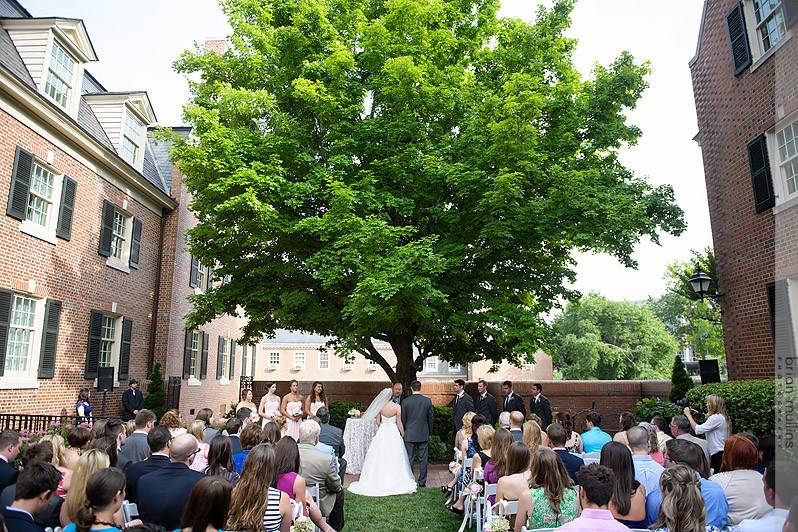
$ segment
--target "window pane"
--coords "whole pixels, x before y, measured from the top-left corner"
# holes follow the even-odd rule
[[[52,200],[54,181],[54,175],[39,165],[34,164],[30,192],[26,214],[26,219],[42,226],[47,226]]]
[[[68,86],[50,70],[48,73],[47,79],[45,85],[45,93],[47,94],[61,106],[66,108],[69,90]]]
[[[133,117],[129,111],[126,111],[125,114],[123,128],[124,126],[124,135],[130,139],[136,145],[140,144],[142,124],[138,120]]]
[[[280,353],[278,352],[271,352],[269,355],[269,362],[270,366],[275,367],[279,366],[280,360]]]
[[[764,18],[758,29],[763,46],[763,51],[767,51],[774,46],[783,38],[786,33],[786,29],[781,8],[780,7],[772,12],[768,11],[769,18]]]
[[[198,379],[199,379],[199,366],[198,362],[199,358],[199,348],[200,344],[199,333],[198,331],[192,331],[190,351],[189,375]]]
[[[115,331],[116,319],[110,316],[103,316],[101,338],[100,353],[98,365],[101,367],[106,367],[111,365],[113,349],[114,347]]]
[[[53,43],[50,61],[50,68],[62,79],[67,82],[71,82],[73,74],[75,62],[72,59],[55,40]]]
[[[785,181],[786,182],[789,194],[794,194],[798,189],[798,159],[793,160],[782,167],[783,172]]]
[[[132,164],[135,163],[136,158],[138,150],[138,146],[132,142],[129,138],[125,136],[122,140],[121,149],[121,154],[125,160]]]
[[[5,371],[9,373],[27,372],[29,366],[29,361],[34,332],[35,304],[34,300],[15,295],[11,313],[5,364]]]
[[[115,211],[114,216],[113,229],[111,247],[111,255],[117,259],[121,259],[125,241],[127,217],[122,214],[118,211]]]

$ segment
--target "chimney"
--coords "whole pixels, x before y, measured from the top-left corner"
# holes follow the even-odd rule
[[[210,51],[222,54],[226,51],[227,44],[225,39],[220,39],[206,38],[204,47],[206,51]]]

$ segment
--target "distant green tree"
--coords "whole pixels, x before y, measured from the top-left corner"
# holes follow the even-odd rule
[[[667,378],[670,361],[678,349],[678,345],[661,321],[647,306],[628,302],[611,301],[599,295],[591,294],[578,301],[569,303],[563,313],[554,320],[553,325],[555,332],[553,358],[564,379],[653,379]]]
[[[687,392],[694,386],[693,381],[688,374],[681,358],[678,355],[674,357],[674,361],[671,379],[672,387],[669,395],[669,399],[674,402],[685,397]]]
[[[144,401],[144,408],[148,409],[154,412],[159,419],[166,411],[166,393],[164,387],[164,380],[160,363],[156,363],[148,377],[147,392]]]

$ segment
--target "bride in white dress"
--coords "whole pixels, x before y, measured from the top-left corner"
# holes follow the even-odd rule
[[[350,492],[367,496],[386,496],[415,493],[416,483],[407,455],[403,439],[404,430],[401,419],[401,407],[391,401],[392,390],[388,387],[377,396],[363,416],[364,422],[374,418],[379,427],[371,442],[364,461],[359,481],[353,482],[349,488]]]

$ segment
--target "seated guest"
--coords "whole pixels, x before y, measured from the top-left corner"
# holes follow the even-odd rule
[[[740,522],[736,532],[765,532],[782,530],[789,514],[789,504],[798,494],[798,466],[791,462],[779,462],[771,461],[766,468],[764,476],[764,494],[769,505],[775,507],[769,513],[758,519],[746,519]],[[778,483],[776,479],[777,470],[779,477]]]
[[[60,514],[60,520],[62,527],[76,520],[78,511],[84,506],[87,501],[85,491],[89,478],[97,471],[110,467],[110,459],[108,455],[99,449],[91,449],[82,454],[78,462],[78,467],[74,472],[71,481],[68,498],[61,507]],[[117,516],[116,523],[121,526],[124,522],[121,512]]]
[[[657,532],[671,532],[694,531],[720,532],[718,528],[706,523],[706,511],[697,476],[691,468],[681,465],[677,465],[664,471],[660,480],[660,491],[663,495],[657,520],[651,528]]]
[[[169,453],[169,449],[171,442],[171,434],[168,428],[163,426],[159,426],[153,428],[147,435],[147,442],[150,455],[148,458],[142,461],[129,464],[124,471],[127,478],[126,489],[127,500],[132,503],[138,503],[138,483],[141,477],[156,470],[160,469],[170,464]]]
[[[316,448],[330,455],[331,460],[335,467],[336,471],[341,476],[337,457],[334,448],[320,441],[316,444]],[[306,419],[311,419],[320,425],[320,419],[315,416],[310,416]]]
[[[510,423],[509,430],[515,441],[519,442],[523,440],[523,432],[524,414],[519,411],[514,411],[510,413]]]
[[[497,484],[499,479],[503,476],[506,469],[507,456],[509,448],[514,441],[508,429],[500,428],[495,430],[491,444],[490,460],[483,467],[483,477],[486,484]],[[495,495],[491,495],[489,498],[491,505],[495,503]]]
[[[667,424],[662,416],[656,415],[649,421],[655,428],[660,452],[665,452],[665,445],[668,440],[673,439],[665,431],[667,427]]]
[[[536,455],[537,450],[542,446],[546,446],[543,441],[542,430],[536,421],[526,421],[523,425],[523,442],[527,445],[533,460]]]
[[[4,430],[0,432],[0,491],[15,483],[19,472],[11,464],[18,456],[21,442],[21,438],[18,432],[11,430]]]
[[[554,417],[554,422],[555,422],[561,425],[565,428],[567,437],[565,445],[566,450],[572,453],[583,453],[583,443],[580,434],[573,430],[573,421],[571,415],[566,412],[558,412]]]
[[[213,427],[213,411],[208,408],[202,408],[197,412],[195,420],[202,420],[205,424],[205,428],[203,437],[203,441],[209,443],[211,442],[218,432],[218,430]]]
[[[242,422],[236,418],[231,418],[226,422],[225,429],[227,434],[230,439],[233,451],[233,455],[241,452],[242,448],[240,439],[239,432],[242,426]]]
[[[260,443],[261,437],[261,427],[255,423],[250,423],[245,426],[240,435],[241,451],[233,455],[233,459],[234,469],[236,473],[241,474],[246,457],[250,450]]]
[[[725,495],[721,487],[717,484],[708,480],[709,472],[709,463],[701,448],[687,440],[677,439],[669,440],[666,444],[667,455],[665,464],[669,467],[679,464],[687,466],[694,470],[699,481],[701,493],[707,513],[707,524],[723,529],[727,522],[728,506]],[[647,512],[647,523],[651,524],[657,519],[662,499],[662,493],[657,489],[648,495],[646,504]]]
[[[566,441],[566,430],[564,426],[558,423],[552,423],[548,428],[546,434],[553,451],[557,454],[563,463],[570,478],[576,484],[576,474],[580,468],[584,465],[584,461],[578,456],[567,451],[565,447]]]
[[[247,407],[242,407],[237,409],[235,417],[241,421],[242,425],[242,430],[249,424],[253,421],[252,416],[253,410]]]
[[[193,435],[197,439],[199,448],[202,449],[196,455],[190,467],[193,470],[204,473],[208,466],[208,461],[209,443],[204,442],[205,424],[202,420],[193,420],[189,426],[188,433]]]
[[[283,438],[274,446],[275,456],[275,487],[287,495],[291,499],[300,504],[305,514],[309,515],[313,523],[324,532],[335,532],[325,521],[318,507],[313,500],[307,493],[307,487],[305,479],[299,474],[300,464],[300,457],[297,443],[291,437]]]
[[[13,503],[2,511],[8,532],[42,532],[44,527],[35,521],[34,515],[40,514],[50,506],[51,500],[55,495],[61,475],[53,465],[48,463],[39,462],[28,465],[18,476],[16,484],[16,492]]]
[[[477,431],[477,437],[481,450],[473,456],[472,469],[475,471],[482,469],[490,464],[491,455],[492,453],[491,449],[495,432],[494,428],[489,425],[481,425]],[[455,510],[463,509],[465,498],[468,494],[468,490],[463,490],[458,499],[452,506]],[[485,482],[489,484],[497,482],[498,478],[495,473],[495,469],[490,469],[490,478],[484,475]],[[445,489],[443,493],[449,493]],[[509,443],[512,443],[512,438]]]
[[[338,468],[339,476],[343,479],[346,469],[346,461],[343,457],[345,453],[345,447],[343,439],[343,430],[330,424],[330,415],[328,407],[322,406],[317,411],[317,415],[320,421],[320,442],[332,447],[335,451],[338,462]]]
[[[22,472],[36,464],[47,464],[55,466],[56,461],[54,457],[53,446],[51,441],[40,440],[37,444],[29,444],[22,458]],[[63,502],[63,497],[58,495],[58,487],[55,496],[51,497],[48,506],[33,515],[35,522],[43,528],[49,527],[53,528],[60,527],[59,514],[60,507]],[[11,506],[17,496],[17,484],[8,485],[0,494],[0,509]],[[56,467],[61,477],[59,481],[59,488],[63,483],[63,473]]]
[[[522,442],[518,442],[514,441],[510,446],[507,452],[506,465],[504,469],[504,475],[499,478],[497,483],[496,500],[501,500],[516,501],[529,489],[531,475],[530,466],[531,458],[527,446]],[[453,506],[453,511],[457,511],[462,509]]]
[[[509,430],[510,426],[510,412],[504,411],[499,414],[499,422],[498,422],[500,427]]]
[[[515,529],[520,530],[519,524],[532,528],[553,527],[563,525],[575,519],[577,515],[577,493],[571,486],[571,480],[562,462],[554,452],[547,448],[540,448],[532,464],[532,476],[527,489],[520,494]],[[500,495],[497,488],[497,499],[501,500]]]
[[[275,532],[289,532],[291,525],[291,507],[289,497],[273,486],[275,466],[275,454],[273,448],[266,444],[259,444],[249,453],[245,462],[241,477],[233,489],[227,523],[227,530]],[[320,452],[311,446],[311,451]]]
[[[725,441],[722,459],[722,472],[712,476],[708,479],[719,484],[725,493],[729,508],[728,519],[729,526],[736,525],[744,519],[760,519],[772,510],[765,497],[762,486],[762,475],[755,470],[759,459],[758,450],[750,440],[742,436],[732,435]]]
[[[67,492],[72,471],[66,467],[65,440],[60,434],[55,433],[44,436],[40,439],[38,443],[48,442],[51,444],[52,456],[50,461],[62,475],[56,494],[60,497],[65,497]]]
[[[615,520],[609,508],[609,504],[612,498],[614,485],[614,475],[611,469],[596,463],[581,467],[577,475],[579,486],[579,503],[582,511],[579,517],[555,530],[580,530],[592,532],[597,531],[629,531],[628,527]],[[523,520],[517,519],[515,532],[519,532],[521,528],[517,525]],[[519,514],[521,510],[519,501]]]
[[[625,412],[620,415],[619,421],[619,425],[621,430],[614,435],[613,441],[621,443],[624,445],[628,446],[627,432],[629,429],[637,424],[633,413]]]
[[[282,436],[279,428],[276,423],[272,422],[264,424],[261,434],[261,443],[268,443],[274,445],[280,440]]]
[[[232,485],[222,478],[211,476],[200,480],[193,488],[181,519],[181,532],[223,532],[230,505]]]
[[[77,467],[78,460],[81,454],[89,448],[91,437],[91,433],[85,426],[77,426],[69,430],[67,437],[67,441],[69,445],[65,450],[66,467],[74,471]]]
[[[120,453],[121,448],[124,444],[126,440],[126,435],[125,428],[122,422],[119,418],[112,418],[106,421],[104,431],[108,449],[106,451],[111,459],[111,467],[117,466],[122,470],[128,462],[128,458]]]
[[[601,416],[595,412],[590,412],[586,418],[586,425],[588,430],[581,435],[581,439],[583,444],[584,453],[596,452],[600,452],[602,446],[612,440],[612,437],[607,433],[601,430]]]
[[[125,497],[125,475],[117,468],[111,467],[93,473],[87,482],[85,491],[86,503],[78,510],[75,520],[64,528],[64,532],[83,532],[94,531],[121,532],[120,527],[116,526],[115,517],[120,510]]]
[[[670,429],[674,438],[689,441],[699,446],[706,456],[707,462],[710,460],[710,456],[708,444],[706,440],[692,435],[690,422],[686,416],[678,415],[671,418]]]
[[[204,473],[209,476],[220,476],[224,478],[234,485],[239,480],[239,475],[235,472],[232,460],[233,455],[231,441],[230,437],[218,433],[211,442],[208,455],[208,466]]]
[[[647,430],[649,437],[649,456],[657,463],[662,466],[664,466],[664,454],[660,451],[659,446],[656,428],[651,423],[645,422],[641,422],[637,425]]]
[[[160,420],[159,424],[168,428],[174,437],[184,434],[188,431],[183,426],[182,420],[179,411],[172,409],[164,413]]]
[[[776,444],[774,436],[765,436],[759,439],[759,444],[758,448],[760,457],[758,471],[764,473],[766,465],[775,460],[776,458],[776,453],[775,446]]]
[[[140,462],[146,459],[150,454],[150,448],[147,441],[147,436],[154,426],[156,418],[155,414],[151,410],[141,409],[135,416],[135,430],[125,441],[120,450],[120,454],[124,456],[128,464]]]
[[[471,423],[474,416],[478,415],[474,412],[470,411],[464,414],[462,418],[462,427],[457,432],[455,436],[455,448],[462,450],[464,443],[473,433]]]
[[[635,479],[645,487],[646,493],[650,493],[658,489],[660,477],[664,469],[663,466],[654,461],[650,456],[651,442],[648,431],[644,427],[637,426],[630,428],[627,432],[628,441],[633,457],[635,475]]]
[[[600,464],[607,467],[613,471],[614,475],[613,495],[609,507],[615,519],[631,528],[644,528],[646,524],[646,495],[645,488],[634,478],[635,472],[631,453],[628,447],[621,442],[613,441],[603,447],[601,453]]]
[[[196,438],[189,434],[181,434],[173,439],[169,450],[171,463],[141,477],[138,482],[138,509],[142,520],[146,522],[154,522],[169,530],[173,530],[179,526],[182,513],[195,484],[205,476],[201,473],[191,470],[189,466],[199,449]]]
[[[334,530],[342,530],[344,523],[344,511],[343,507],[344,493],[341,480],[330,460],[328,455],[315,448],[319,436],[320,428],[317,422],[310,420],[305,420],[300,425],[300,439],[299,443],[300,463],[300,474],[305,480],[308,485],[318,484],[320,489],[319,502],[320,509]]]

